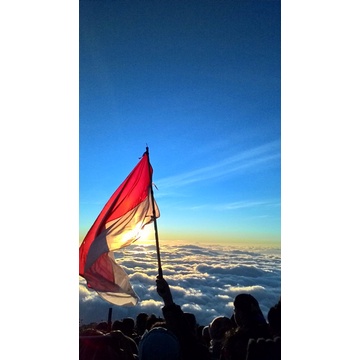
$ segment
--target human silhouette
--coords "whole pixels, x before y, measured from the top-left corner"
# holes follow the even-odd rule
[[[164,307],[161,309],[165,320],[167,329],[171,331],[179,339],[181,359],[186,360],[210,360],[210,355],[208,349],[198,338],[194,330],[193,326],[189,320],[189,316],[184,314],[180,306],[174,303],[170,288],[166,280],[162,277],[158,276],[156,282],[157,292],[164,302]]]

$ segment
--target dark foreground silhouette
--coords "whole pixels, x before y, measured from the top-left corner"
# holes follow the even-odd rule
[[[116,320],[111,324],[103,322],[80,328],[79,337],[79,360],[223,360],[281,360],[281,300],[269,310],[266,321],[258,302],[252,295],[243,293],[237,295],[234,300],[234,312],[231,318],[220,316],[213,319],[209,325],[203,326],[198,325],[194,314],[182,311],[181,307],[174,303],[170,288],[166,280],[158,277],[156,280],[157,292],[163,300],[162,317],[158,317],[152,314],[139,313],[135,319],[128,317],[120,320]]]

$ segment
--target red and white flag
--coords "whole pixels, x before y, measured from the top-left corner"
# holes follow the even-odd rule
[[[152,222],[154,213],[157,219],[160,215],[156,202],[152,198],[151,190],[153,169],[150,164],[148,151],[146,151],[137,165],[109,199],[85,237],[79,249],[79,275],[86,279],[88,287],[96,291],[104,299],[116,305],[134,305],[138,302],[138,298],[131,285],[128,276],[122,267],[116,263],[113,252],[131,244],[139,238],[145,225]],[[153,203],[155,208],[153,211]]]

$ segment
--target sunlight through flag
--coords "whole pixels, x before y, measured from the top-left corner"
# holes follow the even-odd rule
[[[105,300],[116,305],[135,305],[139,300],[130,283],[128,276],[122,267],[116,263],[113,252],[131,244],[140,237],[144,226],[154,221],[160,214],[157,204],[153,198],[152,185],[152,174],[153,170],[149,160],[148,147],[140,161],[107,202],[85,237],[79,249],[79,275],[86,279],[88,288],[95,290]]]

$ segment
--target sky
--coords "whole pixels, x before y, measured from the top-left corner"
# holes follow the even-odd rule
[[[80,1],[79,16],[79,201],[80,242],[111,195],[133,169],[148,145],[153,169],[154,195],[160,210],[160,217],[157,221],[164,277],[169,281],[175,301],[185,310],[196,314],[199,323],[206,326],[217,316],[231,316],[234,297],[240,292],[247,292],[261,298],[264,314],[280,299],[281,181],[281,75],[280,71],[281,49],[281,18],[279,1],[131,1]],[[147,248],[136,243],[118,252],[117,261],[129,275],[131,284],[141,300],[136,307],[114,307],[114,318],[135,317],[141,311],[161,315],[161,303],[154,286],[158,268],[153,249],[155,236],[152,223],[147,230]],[[80,278],[79,317],[84,324],[105,319],[110,304],[99,298],[96,292],[87,290],[84,280]],[[270,248],[277,254],[266,255]],[[258,245],[257,251],[253,252],[252,244]]]
[[[81,241],[110,196],[136,165],[148,145],[153,169],[154,194],[161,213],[158,223],[160,239],[236,243],[280,243],[281,235],[281,119],[280,104],[281,92],[280,61],[281,54],[280,33],[280,1],[130,1],[79,1],[79,216]]]

